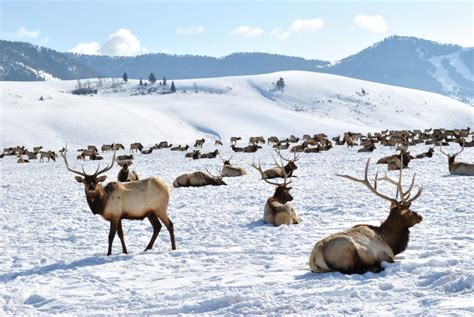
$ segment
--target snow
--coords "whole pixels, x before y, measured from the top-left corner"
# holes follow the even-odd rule
[[[99,144],[117,142],[127,144],[138,141],[144,144],[153,144],[164,139],[173,142],[184,142],[203,136],[228,140],[229,136],[239,135],[245,138],[252,135],[282,135],[324,132],[332,136],[348,130],[365,132],[386,129],[443,127],[448,128],[459,128],[473,125],[474,108],[455,100],[436,94],[353,79],[334,75],[295,71],[289,71],[263,75],[175,81],[177,94],[160,94],[138,95],[138,81],[132,80],[113,89],[110,80],[104,82],[101,93],[91,96],[77,96],[70,93],[76,86],[77,81],[33,82],[1,82],[2,100],[1,109],[2,113],[1,146],[6,147],[15,145],[60,147],[66,143],[79,147],[89,143]],[[282,91],[275,91],[273,83],[280,77],[284,77],[287,87]],[[193,91],[194,83],[198,88],[198,94]],[[366,95],[359,95],[362,89],[366,91]],[[43,95],[44,101],[37,100]]]
[[[46,72],[43,70],[37,70],[23,63],[16,61],[15,63],[18,65],[23,67],[31,72],[37,76],[37,77],[42,79],[46,81],[59,81],[60,79],[56,77],[55,77],[51,74]]]
[[[272,150],[268,146],[254,154],[232,153],[227,143],[221,149],[225,158],[233,155],[233,164],[247,168],[249,175],[226,179],[228,186],[173,189],[168,211],[175,227],[177,250],[172,252],[168,233],[163,227],[152,251],[142,252],[153,234],[149,221],[124,221],[125,238],[130,255],[122,255],[118,237],[114,242],[113,256],[106,258],[108,222],[92,214],[86,202],[83,188],[66,169],[63,162],[19,164],[11,157],[2,158],[0,239],[2,247],[0,255],[0,314],[46,314],[212,314],[223,315],[238,314],[353,314],[368,315],[381,314],[466,315],[474,313],[473,294],[474,270],[472,265],[474,216],[473,211],[472,178],[449,176],[446,156],[436,151],[432,159],[410,161],[410,168],[404,171],[406,186],[411,175],[417,173],[416,185],[423,185],[423,194],[411,207],[423,216],[423,221],[412,229],[408,250],[397,256],[393,264],[384,263],[385,272],[351,276],[338,273],[312,274],[308,266],[309,255],[316,241],[330,234],[360,223],[378,224],[388,213],[388,205],[359,184],[334,176],[337,172],[361,177],[366,160],[371,156],[370,175],[374,176],[376,170],[385,171],[385,166],[375,166],[375,160],[394,151],[387,148],[376,149],[372,154],[362,154],[341,145],[321,154],[301,154],[292,190],[294,206],[302,224],[277,227],[263,224],[262,218],[265,201],[275,188],[258,179],[258,173],[250,167],[251,161],[261,159],[263,166],[270,166]],[[133,166],[141,177],[157,176],[170,183],[177,176],[187,172],[221,167],[220,159],[189,161],[182,153],[160,150],[148,155],[137,155]],[[88,172],[95,170],[96,162],[80,163],[71,157],[76,153],[71,150],[69,156],[73,169],[83,164]],[[474,148],[466,148],[458,160],[474,162]],[[395,194],[394,188],[380,183],[380,189],[391,196]],[[114,180],[118,172],[117,165],[108,174],[108,181]],[[411,149],[416,154],[426,150],[427,146],[421,145]],[[459,149],[456,144],[444,149],[453,153]],[[215,149],[206,143],[204,151]],[[104,154],[107,163],[112,154]]]

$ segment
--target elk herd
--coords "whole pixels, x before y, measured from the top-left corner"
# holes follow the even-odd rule
[[[398,170],[398,180],[385,175],[380,177],[378,171],[370,183],[368,172],[370,158],[366,163],[364,177],[360,179],[349,175],[336,175],[365,186],[371,193],[390,203],[388,217],[380,226],[358,225],[344,231],[332,234],[316,243],[310,255],[309,264],[311,272],[325,272],[336,271],[348,274],[382,271],[382,261],[392,263],[395,256],[407,248],[410,228],[422,221],[422,217],[411,209],[411,205],[422,193],[421,187],[412,195],[415,184],[415,173],[407,190],[402,188],[402,174],[412,160],[430,159],[437,150],[448,158],[448,172],[453,175],[474,176],[474,164],[455,160],[466,147],[474,146],[473,135],[468,128],[456,130],[437,129],[392,131],[387,130],[368,134],[347,132],[330,140],[325,134],[304,135],[300,138],[293,135],[286,138],[256,136],[249,138],[248,145],[239,146],[240,137],[231,137],[229,144],[232,152],[255,153],[266,146],[274,149],[273,166],[263,170],[260,160],[250,165],[258,174],[261,181],[272,186],[274,191],[262,207],[264,222],[276,226],[297,224],[301,222],[292,206],[291,186],[301,153],[319,153],[330,150],[335,146],[358,147],[356,153],[372,152],[378,147],[391,147],[395,153],[377,160],[377,164],[386,164],[388,171]],[[166,182],[157,177],[139,178],[136,170],[130,170],[136,153],[149,154],[156,150],[168,149],[172,151],[185,152],[184,157],[192,160],[217,158],[222,161],[222,169],[212,174],[206,166],[206,171],[194,171],[176,177],[172,183],[174,187],[226,186],[225,177],[237,177],[249,175],[245,169],[231,163],[233,157],[223,158],[219,149],[205,153],[201,152],[206,141],[203,137],[195,141],[193,148],[189,145],[174,145],[164,141],[151,146],[147,149],[140,143],[132,143],[128,154],[116,156],[116,152],[126,148],[118,143],[101,145],[101,152],[113,152],[112,161],[108,166],[91,174],[70,168],[67,159],[67,146],[59,151],[68,170],[76,175],[75,180],[84,185],[86,200],[93,214],[99,215],[110,222],[109,241],[107,256],[111,254],[114,237],[118,233],[123,253],[127,253],[122,226],[122,219],[148,219],[153,229],[152,237],[145,250],[151,250],[164,223],[170,235],[172,250],[176,249],[173,224],[169,218],[167,212],[171,189]],[[41,146],[29,150],[24,147],[5,148],[2,156],[16,156],[19,164],[35,159],[54,161],[58,155],[53,151],[43,151]],[[103,160],[96,146],[89,145],[78,151],[77,160]],[[384,182],[395,187],[397,193],[394,199],[377,189],[378,182]],[[120,166],[116,180],[103,185],[107,177],[104,173],[112,169],[115,162]],[[412,155],[410,149],[420,143],[433,146],[426,152]],[[462,149],[451,155],[442,149],[452,143]],[[223,147],[222,140],[215,140],[213,146]],[[285,155],[284,150],[291,154]]]

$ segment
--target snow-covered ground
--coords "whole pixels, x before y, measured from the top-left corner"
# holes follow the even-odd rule
[[[412,229],[407,251],[396,257],[395,264],[384,263],[385,271],[379,274],[345,275],[339,273],[315,274],[309,272],[308,259],[314,243],[325,236],[359,223],[378,224],[388,213],[388,205],[361,185],[333,175],[341,172],[361,177],[367,157],[372,157],[371,175],[385,168],[372,163],[378,158],[393,151],[387,148],[375,150],[372,154],[358,154],[355,149],[338,146],[333,150],[320,154],[302,154],[293,187],[294,206],[302,221],[300,225],[273,227],[262,223],[264,202],[274,189],[258,179],[257,173],[248,164],[260,158],[267,167],[272,161],[269,146],[254,154],[233,154],[233,163],[248,169],[249,176],[225,179],[229,186],[173,189],[168,213],[175,226],[177,250],[171,251],[168,232],[163,228],[151,252],[143,252],[153,232],[148,221],[124,221],[124,229],[129,255],[120,255],[120,243],[116,237],[112,257],[106,257],[108,222],[92,214],[87,205],[83,188],[66,169],[61,159],[55,163],[17,164],[14,158],[6,157],[1,160],[0,223],[0,314],[28,315],[45,314],[163,314],[196,313],[225,315],[236,314],[276,314],[299,313],[314,315],[354,314],[367,315],[385,314],[470,315],[474,313],[473,289],[474,217],[473,177],[450,176],[447,170],[447,158],[438,152],[430,159],[412,161],[404,174],[407,178],[417,172],[417,185],[423,185],[423,194],[411,207],[423,216],[423,221]],[[211,170],[221,166],[220,159],[191,161],[181,153],[160,150],[148,155],[136,155],[134,167],[141,177],[158,176],[170,183],[178,175],[208,166]],[[466,148],[458,159],[474,163],[474,148]],[[77,169],[81,166],[70,151],[70,164]],[[108,174],[110,180],[114,180],[119,169],[116,165]],[[84,162],[87,171],[95,170],[96,162]],[[425,145],[412,148],[414,154],[427,149]],[[394,195],[393,187],[382,186],[381,190]],[[228,144],[223,147],[224,157],[230,156]],[[459,149],[456,144],[444,149],[453,152]],[[106,163],[112,154],[105,154]],[[206,151],[215,148],[207,144]]]
[[[165,95],[138,95],[138,83],[135,79],[112,89],[112,80],[106,80],[100,93],[92,96],[77,96],[69,93],[76,87],[76,81],[32,82],[1,82],[1,115],[0,146],[6,147],[19,145],[32,146],[42,145],[48,148],[58,148],[67,143],[78,147],[90,143],[99,144],[115,142],[153,144],[164,139],[174,142],[183,142],[204,136],[226,140],[235,135],[246,137],[253,135],[282,135],[324,132],[333,135],[346,131],[369,131],[406,128],[419,129],[434,127],[453,128],[472,127],[474,122],[474,108],[448,97],[421,91],[380,84],[333,75],[296,71],[289,71],[263,75],[175,81],[177,93]],[[274,90],[274,83],[281,77],[285,78],[286,86],[283,92]],[[89,81],[94,85],[94,78]],[[39,100],[42,95],[44,101]]]

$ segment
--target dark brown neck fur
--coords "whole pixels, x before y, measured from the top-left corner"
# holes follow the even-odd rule
[[[102,214],[104,211],[106,205],[107,197],[106,191],[104,189],[102,185],[98,185],[93,197],[89,197],[86,190],[86,196],[88,204],[93,214]]]
[[[408,244],[409,238],[409,229],[403,222],[402,218],[391,213],[387,219],[378,227],[385,240],[392,250],[395,256],[396,255],[406,250]]]

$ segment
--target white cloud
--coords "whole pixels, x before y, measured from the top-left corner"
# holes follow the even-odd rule
[[[205,31],[205,27],[201,25],[200,26],[182,27],[178,27],[176,30],[176,34],[181,35],[189,35],[201,33]]]
[[[291,32],[287,30],[285,30],[281,28],[276,27],[275,29],[274,27],[270,33],[271,36],[280,40],[284,40],[290,36],[291,34]]]
[[[232,34],[244,37],[244,38],[257,37],[263,35],[263,31],[262,29],[257,27],[253,28],[249,26],[241,26],[232,31]]]
[[[11,34],[9,35],[14,38],[36,38],[40,35],[40,31],[36,30],[29,30],[25,27],[20,27],[18,30]]]
[[[137,37],[127,29],[122,28],[110,34],[107,40],[102,45],[97,42],[80,43],[70,50],[71,52],[83,54],[96,55],[123,56],[132,56],[148,52],[146,48],[142,47]]]
[[[362,29],[370,31],[376,33],[383,33],[387,32],[388,28],[388,27],[383,17],[379,15],[372,15],[374,16],[365,15],[359,14],[361,15],[357,15],[354,19],[354,24],[358,27]]]
[[[303,32],[314,31],[323,27],[324,23],[323,19],[319,18],[315,18],[313,19],[308,20],[298,19],[294,20],[290,26],[290,31],[295,32]]]

